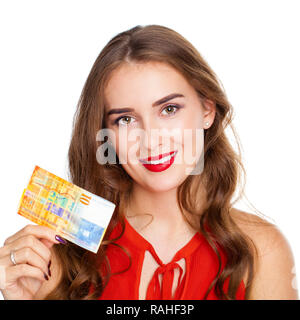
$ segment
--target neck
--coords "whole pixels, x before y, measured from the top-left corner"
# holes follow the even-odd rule
[[[130,222],[132,222],[136,229],[139,229],[148,224],[152,219],[147,213],[151,214],[153,216],[153,220],[147,229],[150,233],[154,231],[162,235],[179,234],[191,228],[185,220],[179,207],[176,196],[177,189],[176,188],[163,192],[154,192],[150,190],[147,190],[136,184],[134,184],[126,216]]]

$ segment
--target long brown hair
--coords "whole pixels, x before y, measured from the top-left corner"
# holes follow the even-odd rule
[[[247,271],[246,294],[247,299],[253,277],[255,250],[254,242],[243,233],[229,213],[233,205],[232,200],[235,191],[242,181],[242,172],[245,178],[245,171],[242,163],[238,138],[232,123],[233,111],[219,80],[207,63],[193,46],[182,36],[173,30],[164,26],[156,25],[138,26],[113,36],[102,50],[94,63],[82,91],[73,121],[73,130],[68,154],[69,166],[69,180],[75,184],[116,204],[117,206],[98,252],[94,254],[71,243],[65,246],[55,245],[54,248],[62,269],[62,276],[58,286],[45,299],[97,299],[102,293],[111,276],[110,265],[105,253],[108,244],[118,246],[115,239],[108,240],[109,235],[119,221],[122,226],[122,233],[118,236],[118,240],[124,231],[123,214],[131,194],[132,179],[119,163],[100,165],[95,156],[100,143],[96,141],[96,133],[105,126],[105,104],[104,89],[113,70],[129,61],[140,63],[152,61],[167,63],[181,73],[195,89],[201,98],[207,98],[215,102],[216,112],[214,121],[210,128],[204,131],[204,169],[201,175],[191,175],[178,187],[177,198],[180,208],[191,216],[196,217],[197,225],[192,225],[203,234],[217,255],[219,262],[219,271],[205,294],[205,299],[213,287],[219,299],[235,299],[237,289]],[[235,152],[224,132],[228,124],[233,131],[239,148],[239,153]],[[226,254],[227,260],[225,267],[221,271],[221,259],[217,244],[220,245]],[[200,184],[205,192],[205,201],[200,209],[197,203],[200,197]],[[224,292],[223,287],[226,277],[230,277],[228,291]],[[236,201],[245,193],[243,185]],[[100,265],[105,267],[106,273],[99,272]],[[128,256],[130,262],[130,256],[125,248],[119,246]],[[190,219],[186,215],[185,220],[190,224]],[[92,284],[94,291],[88,294]]]

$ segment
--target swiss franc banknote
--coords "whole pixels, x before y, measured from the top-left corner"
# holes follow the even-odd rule
[[[115,204],[101,197],[91,193],[37,166],[36,165],[26,189],[24,189],[18,208],[18,214],[40,225],[44,225],[56,230],[57,234],[70,241],[92,252],[97,253],[115,208]]]

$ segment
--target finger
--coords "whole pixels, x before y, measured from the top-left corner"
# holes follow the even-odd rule
[[[36,253],[48,264],[51,258],[51,250],[44,244],[34,236],[32,235],[26,235],[20,238],[19,238],[13,242],[10,243],[2,248],[1,249],[1,256],[11,255],[10,254],[12,249],[16,251],[19,250],[23,248],[30,248]]]
[[[40,239],[40,240],[49,250],[54,244],[54,243],[46,239]]]
[[[56,236],[56,232],[52,229],[48,227],[39,225],[33,225],[29,224],[5,240],[4,245],[10,244],[12,242],[19,238],[29,234],[33,235],[39,239],[41,239],[42,238],[54,243],[61,243],[54,237]]]
[[[6,270],[6,284],[5,282],[6,287],[15,283],[16,280],[21,277],[30,277],[43,281],[47,280],[46,279],[42,270],[38,268],[31,266],[27,264],[17,264],[19,265],[7,267]]]
[[[46,274],[48,274],[48,263],[43,259],[42,259],[40,255],[35,252],[35,251],[28,247],[27,247],[14,251],[14,257],[17,264],[26,264],[26,263],[34,267],[36,267],[40,269]],[[0,263],[1,265],[10,266],[14,266],[13,262],[11,260],[10,255],[8,255],[0,259]]]
[[[6,270],[5,266],[0,264],[0,289],[5,289],[6,281]]]

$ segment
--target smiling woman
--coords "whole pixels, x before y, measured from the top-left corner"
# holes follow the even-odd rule
[[[215,74],[198,52],[186,39],[172,29],[157,25],[135,26],[113,37],[100,53],[93,66],[83,89],[75,116],[73,133],[68,155],[71,182],[113,202],[117,205],[99,250],[96,255],[70,243],[64,246],[54,245],[56,269],[60,270],[60,276],[54,289],[45,283],[36,297],[48,299],[287,299],[298,298],[292,286],[293,256],[286,240],[276,226],[257,216],[233,208],[233,196],[240,182],[244,170],[240,155],[235,152],[225,134],[226,126],[232,126],[232,108]],[[117,163],[99,164],[96,157],[97,148],[106,142],[95,139],[98,130],[109,129],[114,138],[110,146],[117,156]],[[138,143],[130,138],[142,132]],[[242,187],[239,197],[244,193]],[[191,135],[184,137],[188,131]]]
[[[189,166],[196,166],[193,162],[193,154],[197,145],[198,153],[194,156],[194,161],[198,160],[203,149],[203,129],[206,123],[212,123],[215,113],[215,105],[211,100],[201,99],[195,90],[183,76],[175,69],[167,64],[160,62],[136,63],[131,62],[121,65],[112,75],[105,89],[106,108],[107,115],[105,127],[111,130],[114,137],[119,137],[112,143],[119,158],[126,159],[122,166],[138,185],[148,189],[155,186],[152,190],[155,194],[159,191],[158,186],[164,191],[176,188],[186,179]],[[136,144],[135,139],[128,141],[130,136],[135,136],[142,136],[138,147],[134,148]],[[154,172],[164,172],[159,175],[147,175],[147,170]],[[192,139],[186,137],[189,130],[193,134]],[[138,160],[144,162],[143,166],[137,165]],[[155,134],[155,130],[162,130],[160,135]],[[178,132],[172,137],[169,133],[174,131]],[[115,113],[124,115],[115,118]],[[201,139],[195,134],[198,129]],[[174,200],[172,195],[170,201]]]

